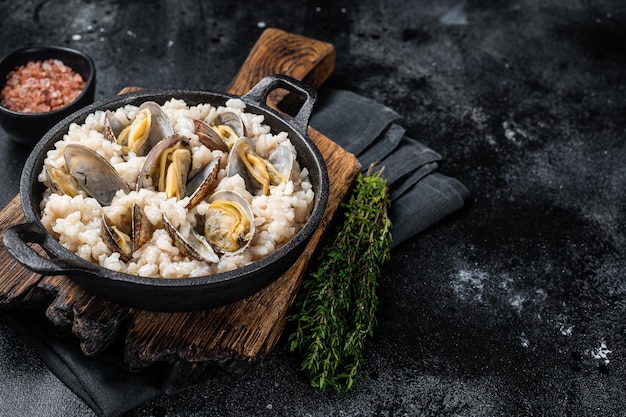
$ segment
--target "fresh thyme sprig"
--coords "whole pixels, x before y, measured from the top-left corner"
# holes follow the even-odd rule
[[[379,303],[376,292],[381,265],[390,259],[391,223],[387,214],[389,200],[386,180],[382,176],[382,169],[374,173],[371,168],[366,175],[358,174],[352,195],[347,203],[342,204],[346,217],[332,238],[321,250],[312,267],[312,271],[303,283],[300,295],[295,305],[295,312],[288,319],[297,323],[288,339],[290,351],[300,353],[302,357],[301,369],[305,373],[313,387],[321,390],[330,388],[339,393],[343,387],[347,390],[355,385],[358,372],[362,364],[366,338],[372,336],[376,320],[376,311]]]

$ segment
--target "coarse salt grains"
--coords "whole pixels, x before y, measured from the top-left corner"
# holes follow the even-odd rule
[[[28,113],[38,113],[56,110],[74,101],[84,88],[85,84],[80,74],[75,72],[61,61],[57,59],[49,59],[50,60],[31,61],[24,65],[19,66],[8,74],[6,83],[0,92],[1,105],[13,111]]]

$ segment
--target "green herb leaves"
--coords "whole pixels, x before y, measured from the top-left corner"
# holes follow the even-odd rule
[[[312,386],[321,390],[330,388],[339,393],[343,387],[347,390],[355,385],[358,371],[363,362],[365,339],[373,334],[378,304],[376,292],[381,265],[390,259],[391,223],[387,215],[389,200],[386,181],[380,170],[366,176],[359,173],[351,199],[342,205],[345,210],[345,219],[329,242],[324,245],[315,261],[310,276],[306,278],[295,306],[296,312],[288,318],[297,324],[295,329],[289,336],[289,349],[302,355],[301,369],[307,376]]]

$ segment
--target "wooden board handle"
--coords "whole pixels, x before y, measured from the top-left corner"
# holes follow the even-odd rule
[[[245,94],[259,81],[265,76],[277,74],[283,74],[304,82],[315,89],[319,88],[328,78],[334,70],[335,60],[335,50],[331,44],[273,28],[268,28],[261,35],[228,88],[229,93],[239,95]],[[268,103],[276,105],[288,94],[284,91],[275,93],[268,98]]]

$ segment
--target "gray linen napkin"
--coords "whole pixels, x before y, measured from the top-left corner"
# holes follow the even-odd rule
[[[405,130],[396,123],[400,118],[396,112],[377,102],[349,91],[330,89],[321,89],[311,120],[310,125],[355,155],[365,171],[369,168],[370,164],[378,162],[380,167],[384,166],[383,177],[387,179],[391,198],[391,205],[389,215],[393,225],[391,248],[395,247],[462,207],[469,193],[466,187],[456,179],[436,171],[442,158],[438,153],[416,140],[406,136]]]
[[[463,206],[469,192],[460,182],[436,171],[442,156],[417,141],[406,136],[405,130],[396,123],[400,118],[397,113],[385,106],[351,92],[322,88],[311,119],[311,126],[357,156],[365,171],[371,163],[380,161],[379,167],[386,166],[383,175],[387,178],[392,200],[390,216],[394,226],[392,231],[393,239],[393,248]],[[5,320],[15,327],[25,340],[29,341],[53,373],[90,406],[99,417],[115,417],[160,394],[167,378],[167,371],[157,367],[132,374],[124,369],[122,355],[116,356],[113,352],[94,357],[87,357],[82,354],[74,337],[60,337],[58,331],[44,318],[42,312],[22,307],[1,313]]]
[[[100,417],[116,417],[160,394],[164,371],[158,367],[151,368],[141,372],[130,372],[123,366],[122,347],[116,350],[112,349],[96,357],[87,357],[81,352],[75,337],[56,328],[46,319],[41,311],[25,307],[1,311],[1,316],[13,327],[24,340],[32,345],[47,367],[94,411]],[[53,410],[48,410],[53,414]]]

